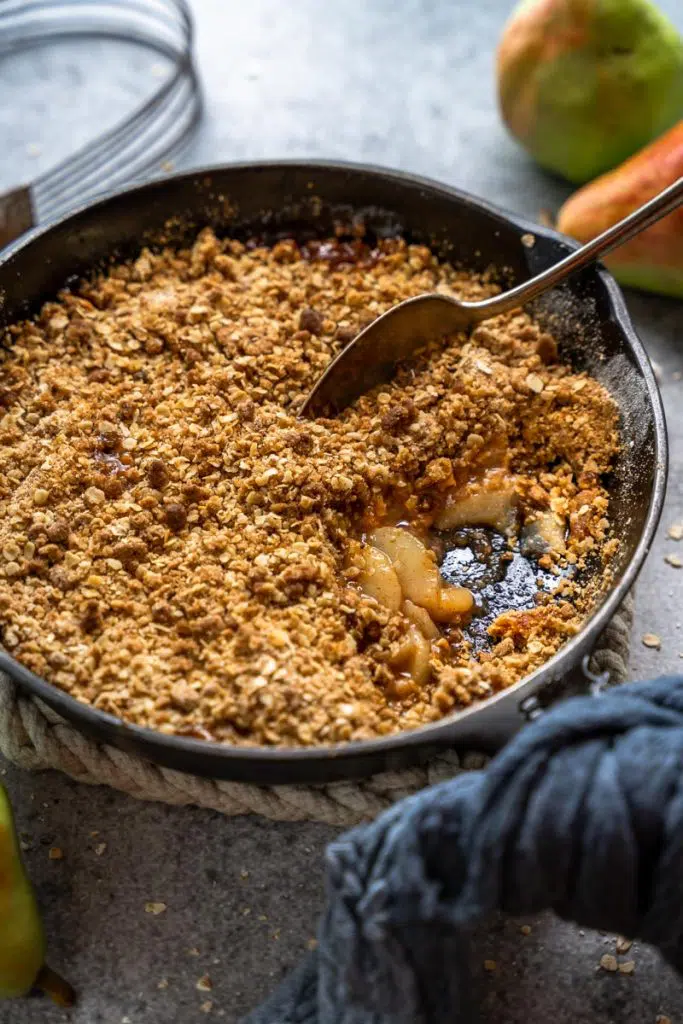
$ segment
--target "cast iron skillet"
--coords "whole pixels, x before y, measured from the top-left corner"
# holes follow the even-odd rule
[[[192,172],[114,194],[24,238],[0,259],[0,326],[33,313],[65,283],[112,259],[134,254],[143,243],[187,241],[198,228],[207,224],[236,235],[292,233],[300,238],[329,234],[338,221],[363,220],[369,232],[379,235],[398,233],[429,245],[440,255],[480,271],[492,264],[505,269],[511,281],[521,281],[565,255],[574,245],[568,239],[443,185],[407,175],[364,166],[289,162],[236,165]],[[72,699],[0,651],[0,666],[24,689],[47,704],[84,733],[165,766],[206,776],[268,784],[324,782],[412,765],[439,748],[475,744],[489,750],[523,721],[524,711],[559,681],[576,671],[635,580],[651,544],[664,500],[667,459],[666,428],[661,400],[649,361],[630,321],[620,290],[604,269],[588,269],[545,299],[539,309],[560,342],[562,356],[603,382],[619,402],[625,444],[610,482],[612,522],[622,543],[616,566],[616,581],[582,630],[542,667],[510,689],[477,706],[411,732],[346,745],[296,750],[236,747],[158,733],[130,725]]]

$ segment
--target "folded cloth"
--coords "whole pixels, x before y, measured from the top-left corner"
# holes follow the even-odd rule
[[[317,949],[244,1024],[470,1024],[474,1015],[468,983],[468,932],[496,909],[513,915],[535,913],[547,908],[584,926],[616,932],[653,943],[677,970],[683,970],[683,676],[674,676],[566,701],[520,732],[483,772],[469,772],[400,802],[370,824],[355,828],[330,845],[326,853],[327,905],[320,922]]]

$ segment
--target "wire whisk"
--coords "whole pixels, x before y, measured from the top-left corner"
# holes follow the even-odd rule
[[[193,22],[186,0],[67,0],[61,3],[48,0],[3,0],[0,4],[0,59],[52,41],[90,38],[109,39],[135,44],[155,52],[169,62],[169,71],[152,95],[136,108],[131,115],[36,179],[29,187],[33,221],[54,219],[87,197],[139,179],[179,153],[195,131],[202,114],[201,90],[193,59]]]

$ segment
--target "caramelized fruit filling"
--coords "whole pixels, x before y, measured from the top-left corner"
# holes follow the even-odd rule
[[[364,595],[376,601],[389,611],[402,614],[411,622],[405,640],[390,661],[400,671],[407,672],[418,685],[423,685],[431,675],[430,658],[444,642],[443,625],[464,626],[479,612],[473,591],[445,580],[439,569],[438,552],[443,560],[448,553],[448,545],[438,538],[445,533],[473,527],[489,527],[507,540],[511,550],[517,545],[523,557],[536,559],[542,556],[558,561],[566,552],[566,522],[554,511],[524,510],[514,477],[505,469],[488,469],[463,487],[450,490],[438,497],[431,513],[414,526],[405,520],[394,525],[375,528],[365,535],[362,543],[351,545],[350,562],[361,568],[355,582]],[[395,512],[392,519],[399,520],[401,515]]]

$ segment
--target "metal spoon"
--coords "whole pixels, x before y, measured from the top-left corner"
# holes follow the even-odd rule
[[[335,415],[368,390],[391,379],[398,364],[411,358],[430,341],[467,330],[475,324],[526,304],[552,288],[572,274],[634,236],[679,206],[683,200],[683,176],[654,198],[594,239],[542,273],[504,293],[483,301],[467,302],[436,293],[422,295],[403,301],[380,316],[356,336],[330,363],[315,384],[301,408],[300,416]]]

